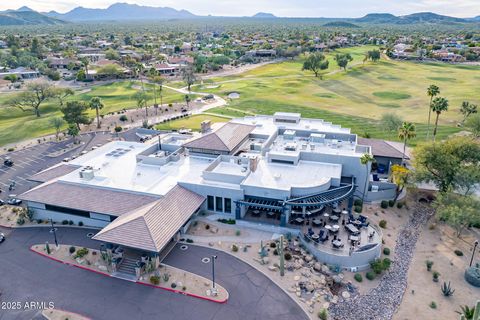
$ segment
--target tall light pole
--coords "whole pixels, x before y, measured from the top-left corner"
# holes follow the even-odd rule
[[[57,248],[58,248],[58,244],[56,232],[56,228],[54,226],[53,221],[54,220],[50,219],[51,225],[52,227],[50,231],[54,234],[54,239],[56,247]]]
[[[471,267],[473,262],[474,256],[476,249],[477,245],[478,247],[479,242],[477,239],[474,243],[474,247],[471,258],[469,266]]]
[[[216,255],[212,255],[212,274],[213,290],[211,290],[215,293],[216,293],[215,282],[215,261],[217,258],[217,256]]]

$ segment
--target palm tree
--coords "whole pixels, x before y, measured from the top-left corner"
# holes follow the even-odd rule
[[[101,128],[100,127],[99,110],[103,108],[104,106],[103,102],[102,101],[99,97],[92,97],[89,103],[89,105],[90,109],[94,109],[96,111],[97,125],[97,129]]]
[[[427,132],[427,141],[429,138],[430,126],[431,116],[432,106],[431,108],[433,98],[440,94],[440,90],[438,86],[434,85],[430,85],[427,90],[427,94],[430,98],[429,111],[428,117]]]
[[[88,77],[88,67],[90,63],[88,59],[85,57],[81,58],[81,63],[85,70],[85,76]]]
[[[415,137],[416,137],[416,133],[415,126],[413,123],[409,122],[403,122],[402,126],[399,128],[398,133],[398,137],[402,140],[404,144],[403,148],[402,163],[404,163],[406,156],[406,149],[407,141]]]
[[[438,124],[439,117],[442,112],[448,110],[449,104],[448,100],[442,97],[436,97],[432,102],[431,106],[431,110],[436,113],[436,118],[434,130],[433,134],[434,142],[436,137],[437,132]]]
[[[136,100],[137,103],[137,107],[140,108],[145,107],[145,116],[147,120],[148,118],[148,106],[147,102],[148,98],[145,92],[141,91],[137,91],[133,96],[133,99]]]
[[[188,110],[189,108],[189,104],[191,100],[190,96],[187,94],[186,94],[184,98],[185,98],[186,106]]]
[[[371,154],[367,153],[366,153],[361,156],[360,161],[362,165],[365,165],[366,170],[366,174],[365,185],[362,197],[362,207],[363,205],[366,193],[368,188],[369,178],[369,164],[375,162],[375,160]]]

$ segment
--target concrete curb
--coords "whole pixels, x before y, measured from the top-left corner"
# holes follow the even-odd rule
[[[64,312],[81,317],[87,320],[92,320],[92,319],[86,316],[79,313],[68,311],[63,309],[55,308],[52,310],[61,311],[59,312]],[[47,319],[48,319],[48,317],[42,314],[42,316]],[[50,309],[48,309],[43,310],[46,311]]]
[[[0,227],[8,229],[13,229],[32,228],[51,228],[51,224],[39,225],[35,225],[9,226],[0,224]],[[73,228],[77,229],[96,230],[101,230],[102,228],[86,226],[63,225],[54,224],[54,227],[59,228],[57,227],[64,228]]]
[[[310,315],[310,314],[306,308],[300,302],[296,300],[294,296],[279,284],[276,280],[271,278],[268,273],[264,272],[264,271],[259,269],[252,263],[235,255],[234,255],[227,251],[223,249],[215,247],[211,247],[207,244],[197,243],[189,243],[188,246],[192,245],[194,246],[210,248],[211,249],[220,251],[238,259],[239,260],[247,264],[253,268],[261,273],[271,281],[285,293],[303,310],[308,319],[313,319],[313,315]]]
[[[200,296],[195,294],[173,289],[166,287],[154,285],[149,283],[137,280],[135,283],[138,284],[168,291],[175,293],[181,294],[183,295],[208,301],[223,304],[228,301],[228,297],[223,300],[216,300],[211,298]],[[29,250],[39,255],[57,262],[70,266],[76,267],[84,270],[93,272],[108,277],[113,277],[109,274],[83,266],[63,261],[59,259],[53,257],[41,252],[34,250],[33,247],[30,247]]]

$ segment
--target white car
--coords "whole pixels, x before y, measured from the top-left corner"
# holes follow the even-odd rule
[[[0,243],[4,242],[6,238],[4,234],[2,233],[0,233]]]

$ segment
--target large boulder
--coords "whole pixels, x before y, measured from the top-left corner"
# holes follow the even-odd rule
[[[467,269],[466,270],[464,276],[466,281],[470,284],[476,287],[480,287],[480,268],[475,267],[471,267]]]

